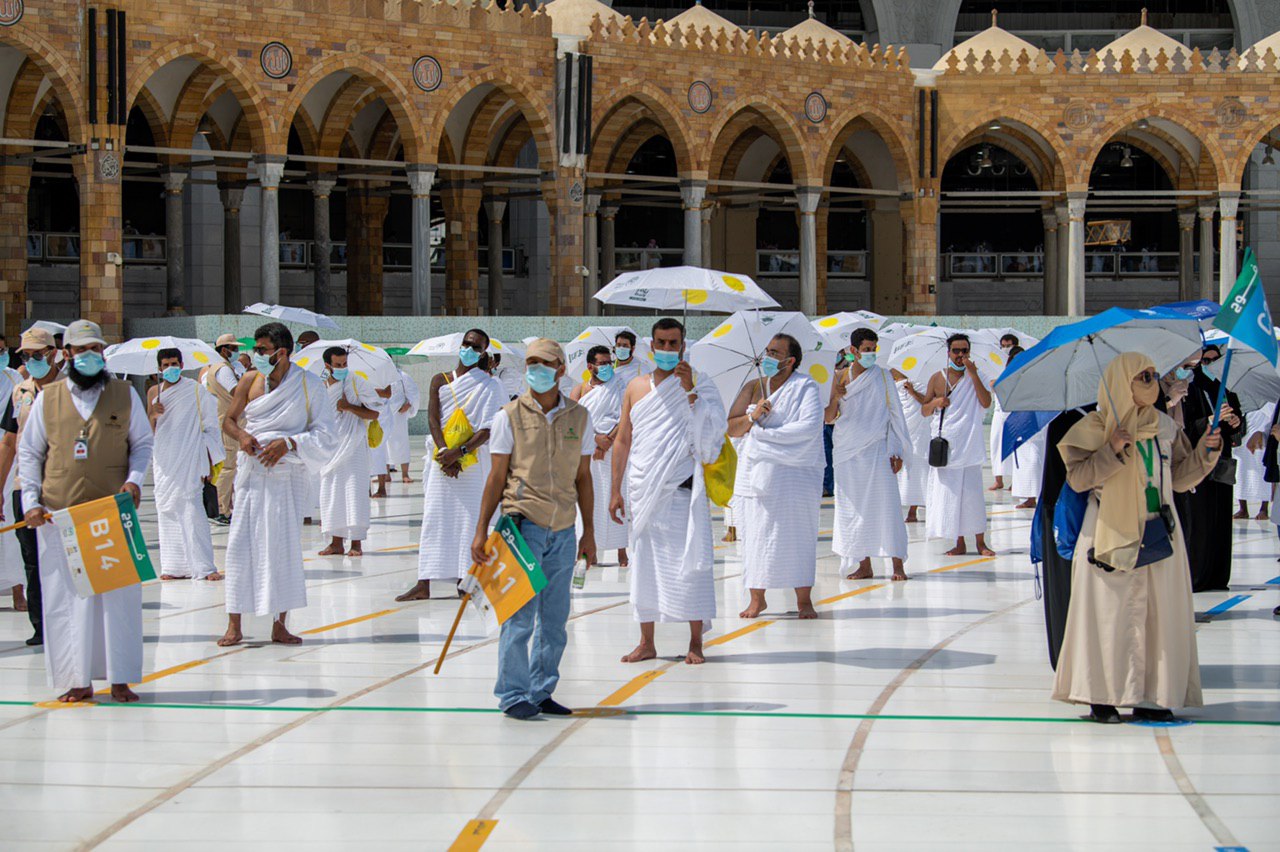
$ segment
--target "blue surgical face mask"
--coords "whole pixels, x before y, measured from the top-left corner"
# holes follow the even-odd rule
[[[775,358],[767,356],[762,359],[760,366],[762,374],[766,377],[773,377],[778,374],[780,366],[780,361]]]
[[[653,353],[654,360],[658,369],[665,371],[669,371],[674,370],[681,360],[681,355],[677,352],[655,350]]]
[[[874,352],[865,352],[858,354],[857,358],[859,365],[865,369],[869,369],[875,366],[877,361],[877,354]]]
[[[481,353],[475,349],[465,346],[460,349],[459,355],[459,359],[463,366],[470,367],[475,365],[479,361]]]
[[[172,384],[177,382],[181,377],[182,367],[172,366],[162,370],[162,376],[165,381]]]
[[[51,365],[43,358],[32,357],[26,363],[26,368],[29,375],[35,379],[42,379],[51,371]]]
[[[620,347],[615,347],[615,356],[620,361],[626,361],[630,359],[632,352],[630,347]]]
[[[1177,380],[1185,381],[1191,377],[1193,371],[1188,368],[1180,367],[1175,370],[1175,376]]]
[[[349,374],[349,368],[343,367],[345,368],[331,368],[331,376],[336,380],[340,382],[345,380]]]
[[[607,383],[613,379],[615,372],[614,367],[610,364],[601,365],[596,367],[595,376],[600,382]]]
[[[105,361],[102,355],[96,352],[90,351],[77,354],[73,357],[73,364],[77,372],[83,375],[92,377],[98,375],[103,369],[105,365]]]
[[[250,357],[253,368],[260,373],[264,375],[269,375],[272,371],[274,366],[270,355],[253,352]]]
[[[526,382],[533,391],[539,393],[544,393],[556,386],[556,369],[544,365],[534,364],[528,366],[525,374]]]
[[[948,367],[952,370],[959,372],[963,372],[966,368],[962,365],[957,365],[952,361],[948,360]]]

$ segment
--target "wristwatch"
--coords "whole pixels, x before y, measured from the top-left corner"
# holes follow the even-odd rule
[[[463,443],[459,448],[461,456],[467,455],[468,451],[468,447],[466,443]]]

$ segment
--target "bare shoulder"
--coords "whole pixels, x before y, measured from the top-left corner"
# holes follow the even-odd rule
[[[633,404],[641,399],[651,391],[650,383],[648,374],[642,373],[631,380],[627,387],[625,398]]]
[[[262,395],[265,391],[265,380],[260,373],[254,370],[250,370],[241,378],[236,391],[237,395],[243,394],[247,400],[251,401]]]

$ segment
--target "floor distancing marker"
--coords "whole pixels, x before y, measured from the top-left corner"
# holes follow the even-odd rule
[[[480,849],[497,824],[498,820],[470,820],[455,840],[448,848],[450,852],[473,852]]]
[[[364,622],[400,611],[402,608],[396,607],[372,613],[323,626],[306,630],[300,632],[300,635],[308,635],[321,633],[337,629],[354,624]]]

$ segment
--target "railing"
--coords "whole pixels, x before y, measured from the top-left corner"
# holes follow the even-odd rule
[[[65,264],[78,263],[80,259],[80,235],[73,233],[51,232],[32,232],[27,234],[27,262],[54,264]],[[167,257],[167,242],[165,237],[154,235],[126,235],[122,237],[121,254],[125,263],[132,265],[163,265]]]
[[[982,278],[987,279],[1009,279],[1041,276],[1044,272],[1043,254],[1038,252],[965,252],[943,254],[944,279]],[[1085,275],[1089,278],[1125,279],[1151,277],[1176,277],[1179,272],[1180,255],[1176,252],[1086,252],[1085,257]],[[1197,255],[1193,260],[1198,271]]]
[[[865,278],[868,274],[868,251],[837,251],[827,250],[827,270],[828,278]]]
[[[311,269],[315,267],[316,246],[313,242],[298,240],[286,240],[279,243],[280,267],[288,269]],[[408,271],[412,269],[412,244],[398,243],[384,243],[382,248],[383,266],[384,271]],[[344,241],[331,242],[330,255],[331,268],[335,270],[346,269],[348,262],[348,244]],[[445,271],[445,247],[441,245],[432,245],[430,263],[433,271],[441,272]],[[503,272],[515,273],[516,258],[514,249],[503,249]],[[488,267],[488,253],[486,248],[481,248],[478,253],[479,268],[484,273]]]
[[[125,235],[122,239],[122,257],[127,264],[148,265],[156,265],[165,264],[167,257],[167,240],[164,236],[148,235],[143,236],[133,235]]]
[[[615,272],[639,271],[652,268],[678,266],[683,262],[683,249],[640,248],[615,249]]]
[[[800,268],[800,254],[798,250],[788,250],[767,249],[756,251],[756,274],[763,277],[774,276],[795,276],[799,274]]]

